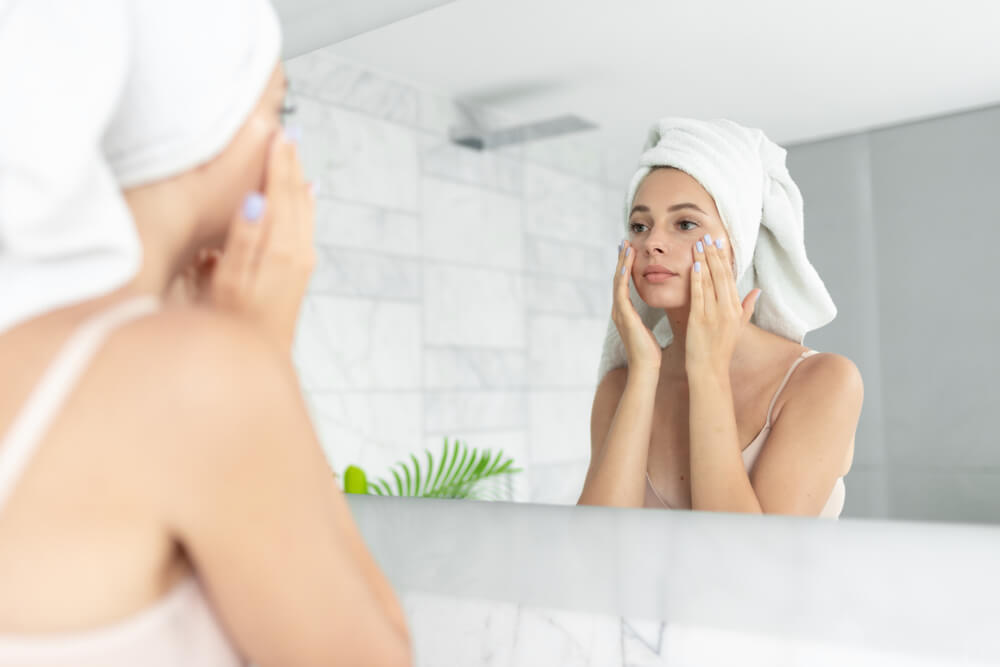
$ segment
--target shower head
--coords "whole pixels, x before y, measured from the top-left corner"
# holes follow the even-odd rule
[[[487,130],[476,127],[451,128],[450,135],[451,141],[456,144],[477,150],[491,149],[503,146],[527,142],[595,128],[598,125],[570,113],[545,120],[494,130]]]

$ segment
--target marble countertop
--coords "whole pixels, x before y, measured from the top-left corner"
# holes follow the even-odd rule
[[[347,497],[365,540],[397,590],[594,613],[792,639],[972,661],[1000,661],[1000,526],[866,520],[829,520],[709,513],[359,496]]]

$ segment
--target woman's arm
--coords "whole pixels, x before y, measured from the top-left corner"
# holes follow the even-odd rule
[[[644,503],[648,452],[658,376],[658,369],[630,372],[622,367],[608,373],[596,391],[591,418],[591,461],[578,504],[629,507],[642,507]]]
[[[230,636],[255,665],[322,665],[327,664],[410,665],[409,638],[400,606],[362,541],[314,433],[291,364],[258,332],[240,323],[222,324],[223,317],[206,314],[213,322],[195,322],[179,327],[185,335],[172,337],[183,358],[174,362],[173,385],[161,388],[174,398],[167,426],[154,436],[164,457],[153,466],[163,522],[187,554],[208,591]]]
[[[662,351],[652,333],[641,320],[630,299],[629,286],[636,253],[629,241],[623,241],[613,279],[613,299],[612,320],[619,332],[626,351],[628,367],[613,370],[603,379],[596,392],[591,419],[591,460],[584,486],[577,504],[641,507],[644,501],[648,452]]]
[[[818,515],[828,499],[837,478],[845,474],[850,464],[850,449],[863,401],[863,387],[860,374],[851,361],[838,355],[824,354],[802,363],[784,390],[786,400],[772,426],[768,439],[750,477],[746,473],[737,434],[729,376],[708,372],[689,375],[690,392],[691,484],[693,509],[737,512]]]
[[[685,357],[690,396],[689,418],[692,509],[738,512],[799,513],[816,515],[821,511],[838,476],[843,474],[859,416],[863,391],[856,367],[846,358],[826,354],[807,362],[785,390],[789,396],[779,418],[773,420],[769,438],[756,465],[752,483],[743,464],[729,377],[729,366],[737,339],[751,317],[759,292],[751,292],[740,304],[728,252],[723,250],[724,243],[705,236],[705,244],[698,244],[694,251],[696,263],[692,272],[691,310],[688,324]]]

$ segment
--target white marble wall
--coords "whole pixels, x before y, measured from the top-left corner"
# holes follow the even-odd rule
[[[403,604],[409,619],[416,667],[615,667],[814,667],[950,667],[957,665],[984,667],[992,663],[967,658],[957,646],[953,655],[926,655],[874,649],[869,647],[706,627],[667,624],[661,621],[629,618],[597,613],[539,608],[513,603],[415,593],[403,595]]]
[[[290,122],[303,127],[302,153],[308,175],[319,185],[317,227],[319,262],[301,320],[295,355],[320,436],[332,466],[338,473],[353,462],[379,477],[393,462],[426,446],[437,454],[444,436],[466,440],[472,447],[503,448],[525,470],[512,486],[515,499],[575,503],[589,457],[589,415],[599,354],[611,301],[610,279],[621,228],[621,178],[612,178],[597,137],[586,133],[482,153],[453,145],[447,138],[448,127],[469,118],[500,125],[505,120],[494,112],[460,105],[440,94],[347,62],[324,49],[285,62],[299,112]]]

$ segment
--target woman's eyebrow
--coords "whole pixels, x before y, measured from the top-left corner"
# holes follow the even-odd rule
[[[703,214],[706,212],[693,203],[686,202],[673,205],[667,209],[667,212],[674,212],[681,209],[690,208],[695,210]],[[638,212],[645,213],[649,213],[650,211],[649,207],[642,205],[637,205],[631,211],[630,215]]]

